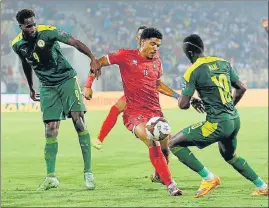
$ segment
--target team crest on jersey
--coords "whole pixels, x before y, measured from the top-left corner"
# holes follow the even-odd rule
[[[133,65],[137,65],[137,60],[133,60],[132,63]]]
[[[42,48],[46,45],[45,44],[44,40],[39,40],[37,43],[38,47]]]
[[[158,69],[157,68],[157,66],[155,62],[153,65],[154,70]]]

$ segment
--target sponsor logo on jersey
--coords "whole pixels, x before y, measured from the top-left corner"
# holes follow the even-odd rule
[[[37,43],[38,47],[42,48],[46,45],[45,44],[44,40],[39,40]]]
[[[133,65],[137,65],[137,60],[133,60],[132,63]]]

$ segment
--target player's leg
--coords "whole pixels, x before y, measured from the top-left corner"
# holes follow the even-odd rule
[[[91,190],[95,188],[94,180],[93,175],[91,171],[91,147],[90,136],[88,131],[86,125],[84,117],[84,112],[86,112],[86,109],[82,99],[81,90],[78,83],[77,77],[67,80],[65,83],[58,87],[60,92],[61,99],[63,103],[63,107],[65,114],[72,118],[73,123],[76,130],[78,134],[79,140],[84,162],[84,180],[86,187]]]
[[[141,123],[136,126],[134,126],[134,130],[133,131],[138,138],[146,144],[149,149],[149,156],[152,164],[159,174],[161,179],[167,187],[168,189],[169,195],[173,196],[177,196],[182,194],[181,190],[177,188],[177,184],[172,180],[172,177],[165,158],[161,150],[161,148],[160,143],[149,139],[146,132],[145,127],[146,129],[146,123]]]
[[[251,194],[254,195],[268,195],[268,186],[255,172],[242,157],[236,155],[237,139],[237,135],[240,128],[240,119],[238,118],[234,120],[235,130],[233,134],[227,139],[218,142],[219,146],[219,149],[220,153],[226,162],[228,163],[243,176],[247,179],[249,180],[256,186],[257,190],[256,190]]]
[[[84,178],[86,187],[90,190],[94,189],[95,187],[95,185],[93,175],[91,169],[91,147],[90,136],[88,131],[86,125],[84,117],[84,112],[76,112],[72,111],[71,113],[71,117],[75,128],[78,134],[79,140],[80,145],[82,153],[84,164]]]
[[[126,104],[126,100],[125,96],[122,96],[117,102],[116,104],[112,106],[109,112],[109,113],[103,123],[98,136],[97,139],[93,139],[92,142],[93,147],[97,148],[95,149],[100,149],[102,148],[102,144],[104,140],[111,130],[115,125],[119,114],[124,111]]]
[[[61,101],[58,95],[58,91],[53,87],[41,87],[40,92],[40,101],[41,109],[43,113],[43,119],[45,126],[45,134],[46,142],[44,152],[47,170],[47,176],[44,181],[39,187],[38,190],[47,190],[51,188],[59,187],[59,182],[56,177],[55,169],[56,157],[58,150],[58,144],[57,137],[60,124],[60,120],[65,119],[63,112]]]
[[[168,142],[171,137],[171,135],[170,135],[164,140],[160,141],[161,150],[166,160],[167,164],[169,163],[169,151],[170,153],[168,146]],[[153,182],[160,183],[164,184],[162,180],[160,178],[159,174],[155,168],[155,172],[154,172],[152,176],[151,174],[151,181]]]
[[[220,184],[220,179],[211,172],[198,160],[190,150],[187,146],[197,146],[203,148],[213,143],[214,143],[214,139],[211,139],[210,135],[206,135],[206,129],[210,129],[209,134],[213,134],[216,129],[208,122],[201,122],[191,126],[184,129],[180,132],[171,138],[169,142],[169,147],[172,153],[184,164],[191,169],[199,174],[203,178],[201,185],[196,194],[195,197],[200,197],[205,195],[211,190]],[[201,131],[203,127],[204,131]]]

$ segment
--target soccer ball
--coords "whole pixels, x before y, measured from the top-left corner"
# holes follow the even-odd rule
[[[169,124],[165,118],[161,117],[152,117],[146,124],[146,132],[149,138],[155,141],[160,141],[165,139],[171,132],[171,128]]]

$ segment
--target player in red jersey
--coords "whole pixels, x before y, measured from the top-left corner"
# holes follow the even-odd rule
[[[162,74],[162,65],[160,57],[156,56],[157,52],[162,40],[162,34],[155,28],[146,28],[141,35],[141,44],[139,49],[132,50],[122,49],[104,56],[99,59],[101,66],[107,66],[113,64],[119,65],[121,75],[123,84],[124,93],[126,97],[126,105],[123,116],[124,124],[128,130],[132,131],[135,135],[137,137],[146,144],[149,149],[149,156],[152,164],[159,174],[161,179],[167,187],[169,195],[174,196],[182,195],[182,191],[177,186],[174,180],[173,181],[165,158],[161,150],[161,146],[168,151],[168,138],[162,141],[154,141],[149,139],[146,132],[146,122],[151,118],[157,116],[163,117],[163,114],[161,110],[159,99],[159,91],[169,96],[173,97],[174,91],[163,84],[160,79]],[[197,109],[201,109],[201,105],[192,105]]]

